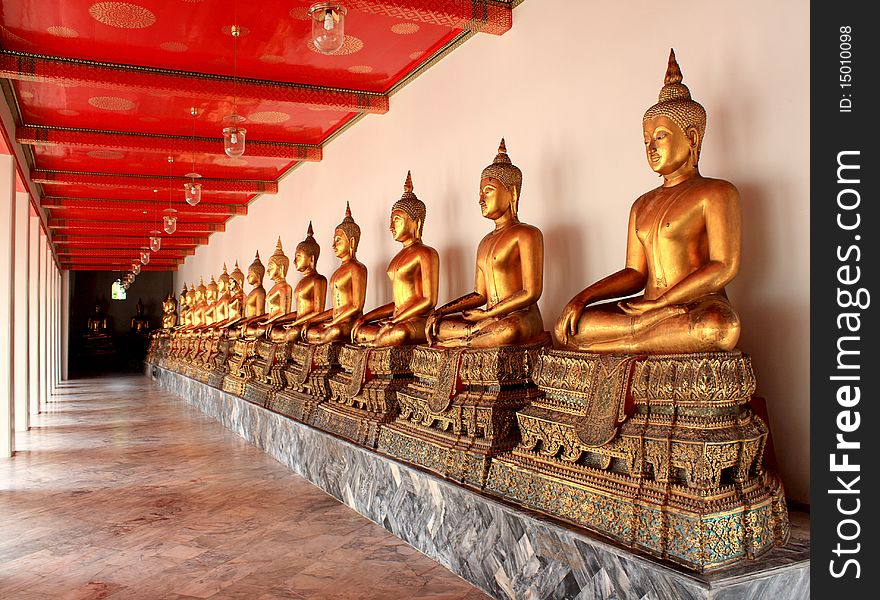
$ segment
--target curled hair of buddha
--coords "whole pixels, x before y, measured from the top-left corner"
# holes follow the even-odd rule
[[[289,258],[284,253],[280,237],[277,240],[276,248],[274,254],[270,257],[269,262],[270,265],[275,264],[282,267],[284,273],[287,273],[289,266]]]
[[[349,240],[359,240],[361,232],[359,227],[354,220],[352,216],[349,203],[347,201],[345,216],[343,220],[336,228],[337,230],[341,230]]]
[[[403,212],[411,218],[414,222],[418,223],[417,237],[421,238],[426,216],[426,206],[413,192],[414,188],[410,171],[408,171],[404,186],[404,192],[400,199],[392,206],[392,211],[399,210]]]
[[[230,281],[235,280],[237,283],[239,289],[243,288],[244,283],[245,279],[244,275],[239,266],[238,261],[236,261],[235,266],[230,276]]]
[[[257,250],[254,260],[249,267],[249,272],[253,272],[257,275],[259,280],[263,279],[265,272],[265,268],[261,261],[259,256],[259,252]]]
[[[320,247],[314,237],[312,222],[310,221],[308,226],[306,238],[297,245],[296,252],[301,252],[308,256],[312,256],[317,263],[320,253]]]
[[[707,117],[704,107],[692,99],[689,88],[682,82],[683,76],[673,50],[671,49],[663,87],[660,92],[658,99],[659,101],[648,109],[643,117],[643,121],[661,116],[665,116],[675,123],[685,135],[691,127],[696,129],[699,135],[700,146],[705,132]]]
[[[513,164],[507,153],[505,141],[502,137],[499,145],[498,152],[493,162],[482,171],[481,179],[488,178],[493,178],[501,182],[509,192],[516,191],[517,198],[521,196],[522,178],[522,173],[520,169]]]

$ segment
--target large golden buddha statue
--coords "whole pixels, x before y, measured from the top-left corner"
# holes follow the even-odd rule
[[[181,329],[186,328],[190,325],[191,321],[189,291],[185,282],[183,288],[180,294],[179,302],[180,312],[180,318],[176,329]]]
[[[227,328],[233,323],[239,320],[244,314],[245,298],[243,285],[244,286],[245,277],[236,260],[234,268],[227,281],[229,300],[227,306],[227,319],[219,326]]]
[[[543,279],[543,236],[538,228],[518,221],[518,211],[522,182],[522,173],[509,159],[503,138],[494,162],[483,170],[480,183],[479,202],[483,216],[494,221],[495,229],[481,240],[477,250],[475,291],[446,304],[433,312],[427,322],[427,337],[430,344],[442,347],[462,347],[483,348],[522,344],[537,340],[544,334],[542,318],[537,303],[542,293]]]
[[[275,342],[296,341],[300,339],[303,324],[323,311],[326,304],[327,278],[317,272],[316,267],[320,252],[320,247],[314,238],[312,223],[310,221],[306,238],[297,245],[294,260],[295,268],[303,275],[293,291],[294,300],[293,305],[294,311],[275,319],[271,324],[266,334],[267,338]]]
[[[402,197],[391,207],[390,228],[393,238],[402,244],[403,248],[390,262],[387,273],[392,283],[393,301],[370,311],[358,319],[352,329],[352,340],[357,344],[379,346],[397,346],[424,343],[427,318],[436,305],[438,293],[439,265],[439,256],[436,250],[422,243],[422,235],[426,213],[426,206],[413,192],[412,175],[408,172]]]
[[[191,328],[197,328],[205,324],[205,313],[208,307],[205,299],[207,291],[207,287],[204,283],[203,278],[200,277],[200,282],[199,286],[195,287],[195,292],[191,311]]]
[[[162,307],[163,311],[163,315],[162,319],[163,329],[171,329],[175,327],[178,319],[177,314],[177,302],[173,294],[174,293],[169,293],[163,302]]]
[[[219,287],[212,274],[210,281],[206,286],[205,299],[205,306],[203,328],[209,328],[216,322],[215,314],[216,304],[218,296]]]
[[[226,263],[224,261],[222,272],[218,277],[217,282],[217,298],[214,306],[213,323],[214,328],[218,327],[228,319],[228,307],[231,297],[229,291],[229,283],[230,277],[227,271]]]
[[[286,274],[289,267],[289,258],[284,254],[280,237],[277,242],[275,251],[268,261],[267,272],[274,284],[265,297],[265,318],[250,323],[244,331],[244,337],[257,337],[263,335],[274,321],[290,312],[292,290],[286,279]]]
[[[737,345],[741,324],[725,293],[725,287],[737,273],[740,262],[741,215],[738,190],[729,182],[702,177],[697,169],[706,122],[706,110],[692,99],[672,51],[659,102],[647,110],[642,121],[648,165],[664,179],[662,185],[638,198],[630,210],[625,268],[585,288],[568,303],[554,329],[559,340],[569,348],[598,352],[621,353],[687,353],[731,350]],[[595,303],[639,293],[643,294],[618,302]]]
[[[362,314],[366,296],[367,268],[356,259],[356,251],[361,233],[351,214],[350,207],[347,202],[345,218],[335,229],[332,247],[335,254],[341,261],[341,265],[332,275],[329,283],[332,303],[332,308],[322,312],[307,321],[304,325],[304,337],[310,344],[318,344],[349,340],[352,326]]]
[[[236,338],[242,335],[250,325],[263,318],[266,302],[266,292],[262,282],[265,272],[265,268],[261,261],[257,250],[254,260],[249,267],[247,275],[247,282],[254,287],[244,300],[243,312],[238,321],[228,323],[230,337]]]
[[[139,334],[148,332],[150,328],[149,320],[144,313],[144,306],[141,299],[139,298],[135,308],[136,308],[136,312],[130,321],[130,331]]]
[[[108,319],[103,313],[101,302],[96,300],[94,307],[94,313],[87,321],[86,331],[85,335],[94,337],[107,335],[109,327],[108,326]]]

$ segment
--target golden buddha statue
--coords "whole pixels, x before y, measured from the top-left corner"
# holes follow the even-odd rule
[[[231,321],[227,326],[229,330],[229,337],[236,338],[242,336],[248,326],[263,318],[265,313],[266,293],[262,283],[265,272],[265,268],[261,261],[257,250],[255,258],[249,267],[247,274],[247,282],[254,287],[244,300],[242,313],[237,321]]]
[[[286,280],[286,274],[289,267],[289,258],[284,254],[281,241],[279,236],[275,251],[268,261],[267,272],[274,284],[267,294],[265,300],[265,314],[263,318],[251,323],[244,331],[245,337],[256,337],[264,335],[274,321],[290,312],[291,300],[291,287]]]
[[[140,334],[149,332],[150,327],[149,320],[144,314],[144,306],[141,299],[139,297],[136,307],[136,314],[130,319],[130,328],[131,332]]]
[[[195,293],[192,306],[191,319],[191,327],[194,328],[200,327],[205,324],[205,313],[208,307],[205,300],[207,289],[202,278],[200,278],[200,285],[195,288]]]
[[[173,293],[169,293],[163,302],[162,306],[163,310],[163,316],[162,321],[163,325],[163,329],[171,329],[175,327],[177,323],[177,302],[174,297]]]
[[[324,311],[327,287],[327,279],[316,271],[316,266],[320,253],[320,247],[314,238],[312,224],[310,221],[306,238],[297,245],[294,260],[295,268],[303,275],[293,291],[293,296],[295,300],[294,311],[275,319],[270,325],[266,333],[266,337],[275,342],[295,341],[300,339],[303,324],[313,317]]]
[[[220,327],[227,328],[232,324],[236,322],[242,317],[244,312],[245,298],[243,288],[245,277],[236,260],[235,266],[227,281],[228,290],[227,294],[229,298],[227,305],[227,318],[219,324]]]
[[[347,202],[345,218],[335,229],[332,247],[335,254],[341,261],[341,265],[332,275],[329,283],[331,292],[332,308],[319,313],[307,321],[303,326],[303,336],[310,345],[349,340],[352,326],[362,314],[366,296],[367,268],[356,259],[356,251],[361,233],[351,214],[350,207]]]
[[[215,322],[215,311],[218,294],[218,285],[212,274],[209,284],[206,285],[205,300],[205,304],[203,328],[210,328]]]
[[[216,328],[228,319],[228,307],[231,297],[229,291],[229,283],[230,277],[227,271],[226,263],[224,262],[222,271],[217,280],[217,298],[214,306],[213,325]]]
[[[99,336],[104,336],[108,334],[108,320],[103,314],[102,307],[100,301],[96,300],[94,307],[94,313],[87,321],[86,336],[96,337]]]
[[[509,159],[503,138],[494,162],[483,170],[480,183],[479,202],[483,216],[494,221],[495,229],[481,240],[477,250],[475,291],[457,299],[433,311],[427,322],[426,331],[428,342],[436,346],[483,348],[523,344],[538,340],[544,334],[542,318],[537,303],[543,290],[543,236],[538,228],[518,221],[518,208],[522,183],[522,173]]]
[[[391,207],[390,230],[394,239],[402,244],[403,248],[390,262],[387,273],[392,283],[393,301],[372,310],[358,319],[352,329],[352,339],[356,344],[376,346],[397,346],[424,343],[427,318],[436,305],[438,293],[439,267],[439,256],[436,250],[422,243],[422,235],[426,213],[426,206],[413,192],[411,175],[408,171],[402,197]]]
[[[179,303],[180,311],[180,316],[177,327],[174,329],[182,329],[188,327],[191,322],[189,292],[185,282],[180,295]]]
[[[569,348],[602,353],[689,353],[733,350],[739,338],[740,322],[725,293],[725,287],[737,273],[740,264],[741,224],[739,193],[730,182],[702,177],[697,169],[706,122],[706,110],[692,99],[672,51],[658,103],[649,108],[642,119],[648,165],[664,179],[662,185],[638,198],[630,210],[625,268],[585,288],[568,303],[554,328],[558,339]],[[639,293],[643,294],[617,302],[596,303]]]

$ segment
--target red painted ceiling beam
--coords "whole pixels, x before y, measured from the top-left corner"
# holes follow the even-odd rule
[[[134,211],[138,212],[164,210],[168,207],[168,201],[111,200],[98,198],[81,198],[54,196],[46,196],[41,201],[41,206],[48,209],[94,210],[107,211]],[[178,208],[183,205],[184,209],[178,211],[181,217],[183,213],[190,214],[228,215],[230,216],[247,215],[248,205],[222,204],[214,204],[204,201],[192,207],[183,202],[174,202],[171,207]]]
[[[34,183],[64,185],[86,185],[132,189],[157,190],[183,190],[183,184],[191,180],[187,178],[150,175],[121,175],[60,171],[32,170],[31,179]],[[258,193],[277,194],[278,186],[276,181],[242,180],[202,178],[198,180],[202,185],[202,192],[212,191],[249,194]]]
[[[82,229],[96,231],[107,231],[114,232],[124,230],[129,232],[142,231],[148,232],[156,227],[155,221],[135,221],[107,220],[99,221],[87,219],[54,219],[50,218],[47,222],[49,229]],[[212,233],[225,231],[225,223],[177,222],[177,232],[186,233]]]
[[[130,266],[135,262],[139,262],[137,258],[122,255],[116,258],[88,257],[78,257],[74,259],[61,261],[64,264],[90,265],[92,264],[111,266],[109,265]],[[185,259],[181,258],[166,258],[152,257],[149,264],[155,266],[173,266],[185,263]]]
[[[118,256],[120,252],[126,252],[132,250],[138,250],[142,246],[118,247],[101,247],[87,248],[56,247],[56,254],[60,257],[68,258],[75,257],[87,257],[91,256],[100,257],[111,257]],[[168,248],[164,243],[159,253],[172,257],[189,256],[195,255],[195,248]],[[156,252],[152,254],[156,257]]]
[[[63,263],[59,266],[62,270],[75,271],[114,271],[122,273],[130,270],[131,265],[124,266],[122,265],[94,265],[86,264],[82,265],[70,263]],[[177,271],[177,265],[173,266],[155,265],[152,264],[140,267],[142,271]]]
[[[345,4],[348,9],[373,14],[377,14],[394,17],[399,19],[499,35],[509,30],[512,25],[512,9],[510,3],[491,0],[346,0]]]
[[[102,245],[126,247],[135,240],[142,240],[138,244],[143,246],[144,234],[128,234],[123,231],[109,236],[106,232],[89,233],[85,232],[78,232],[74,234],[66,234],[62,233],[53,235],[51,240],[57,245],[87,247],[104,246]],[[163,235],[163,247],[170,243],[176,247],[183,246],[195,246],[207,244],[209,239],[207,236],[202,237],[184,236],[177,233],[171,236]]]
[[[193,137],[90,130],[67,128],[23,126],[16,129],[16,140],[22,144],[45,146],[59,146],[87,148],[95,148],[168,154],[179,153],[188,153],[193,151]],[[322,159],[322,146],[314,145],[254,140],[249,138],[247,142],[247,156],[286,159],[317,162]],[[195,141],[195,151],[200,154],[223,155],[223,139],[198,137]]]
[[[226,99],[231,96],[233,77],[133,66],[112,63],[67,59],[0,49],[0,77],[16,80],[80,85],[97,89],[121,89],[139,92],[166,94],[206,100]],[[237,78],[236,95],[240,101],[283,102],[349,112],[386,113],[390,104],[385,94],[283,82]]]

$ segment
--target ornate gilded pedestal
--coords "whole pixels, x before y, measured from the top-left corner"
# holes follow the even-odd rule
[[[394,346],[373,348],[346,344],[340,351],[339,360],[342,370],[329,380],[331,395],[329,401],[319,405],[314,421],[316,426],[373,449],[377,446],[381,424],[392,422],[398,414],[397,391],[412,380],[411,363],[416,346]]]
[[[247,365],[253,356],[256,340],[240,338],[233,341],[232,356],[227,360],[228,372],[222,382],[222,389],[227,392],[243,397],[248,375]]]
[[[280,370],[287,361],[287,343],[276,343],[263,339],[258,339],[255,346],[253,359],[248,364],[248,378],[244,391],[243,397],[247,400],[264,407],[268,406],[274,398],[275,393],[284,387],[284,380]]]
[[[486,489],[518,503],[557,516],[623,543],[700,572],[743,559],[754,557],[787,540],[789,525],[781,481],[763,467],[763,454],[769,428],[752,412],[749,402],[756,385],[749,357],[738,352],[646,356],[615,356],[550,350],[541,355],[534,376],[543,396],[517,413],[522,440],[513,451],[494,458]]]
[[[218,344],[218,340],[214,332],[204,332],[199,336],[198,347],[190,368],[190,377],[203,383],[207,383],[213,364],[213,357],[217,350]]]
[[[228,362],[232,354],[234,342],[228,339],[226,330],[223,330],[219,335],[217,342],[217,349],[212,358],[212,362],[209,366],[209,372],[207,378],[207,384],[222,389],[224,377],[229,373]]]
[[[340,371],[339,356],[343,343],[309,344],[298,342],[290,345],[290,359],[287,365],[280,370],[284,381],[284,389],[276,393],[274,398],[267,407],[274,411],[307,424],[313,424],[318,405],[326,401],[331,395],[329,380]]]
[[[397,393],[400,415],[395,421],[381,428],[378,449],[412,464],[421,466],[450,479],[480,488],[485,484],[491,456],[512,449],[519,439],[515,411],[526,406],[538,393],[531,379],[531,372],[541,349],[550,345],[549,334],[541,342],[521,346],[486,349],[446,349],[417,347],[411,362],[415,380]]]

